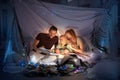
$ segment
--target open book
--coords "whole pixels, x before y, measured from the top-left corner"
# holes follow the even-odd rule
[[[42,53],[49,54],[50,54],[50,51],[48,49],[41,47],[39,49]]]
[[[41,47],[39,48],[40,52],[53,56],[57,56],[61,54],[59,54],[53,53],[48,50],[48,49]]]

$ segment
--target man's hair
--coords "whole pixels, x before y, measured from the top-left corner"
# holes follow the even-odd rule
[[[49,30],[49,31],[52,30],[57,31],[57,28],[55,26],[51,26]]]

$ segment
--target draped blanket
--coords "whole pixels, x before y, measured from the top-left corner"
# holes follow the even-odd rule
[[[23,52],[22,45],[21,45],[23,41],[27,44],[27,48],[28,48],[28,44],[30,44],[39,32],[48,32],[49,27],[53,25],[57,27],[58,29],[58,35],[59,37],[62,33],[63,35],[65,31],[66,30],[70,28],[74,29],[77,34],[77,36],[80,36],[84,38],[86,43],[91,47],[91,42],[90,38],[93,33],[96,34],[92,31],[98,30],[98,31],[95,32],[98,33],[99,30],[103,30],[107,33],[102,34],[105,35],[109,34],[108,33],[108,30],[110,26],[108,23],[109,22],[109,18],[107,14],[105,9],[91,8],[72,7],[63,5],[58,5],[44,2],[36,0],[14,0],[14,4],[15,12],[16,15],[12,24],[12,26],[15,26],[8,32],[12,32],[9,34],[12,39],[7,42],[11,44],[9,44],[5,54],[5,59],[4,59],[6,62],[7,56],[12,55],[12,50],[10,55],[9,49],[10,49],[16,50],[18,51],[17,55],[24,55],[22,54]],[[101,35],[97,35],[98,38],[101,38],[98,40],[100,44],[104,46],[104,45],[109,46],[109,44],[108,40],[109,36],[106,36],[106,38],[102,37],[102,35]],[[96,38],[96,36],[95,36],[92,38]],[[18,24],[19,26],[19,27],[17,26]],[[8,48],[11,47],[13,48]],[[7,70],[6,68],[5,70]],[[98,37],[99,36],[101,37]]]
[[[58,30],[59,34],[63,34],[66,29],[69,28],[74,28],[74,29],[79,36],[90,37],[92,31],[94,27],[104,27],[103,22],[106,16],[107,16],[105,10],[103,9],[95,9],[89,8],[73,7],[61,5],[52,4],[48,3],[40,2],[42,1],[32,0],[20,0],[16,1],[16,0],[14,1],[15,5],[15,10],[17,14],[17,19],[18,17],[19,24],[22,30],[24,37],[34,38],[39,32],[47,32],[47,31],[51,25],[53,25],[57,27],[59,31]]]

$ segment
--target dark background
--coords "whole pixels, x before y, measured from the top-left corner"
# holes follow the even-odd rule
[[[13,7],[13,1],[11,0],[0,0],[0,40],[1,38],[0,43],[0,76],[1,80],[6,80],[7,78],[11,80],[15,80],[17,79],[22,80],[26,79],[24,80],[28,79],[30,80],[29,78],[23,78],[19,75],[16,75],[16,77],[13,75],[5,73],[2,72],[3,64],[2,64],[4,56],[5,50],[5,46],[7,39],[6,27],[7,29],[8,25],[7,25],[10,19],[8,19],[8,15],[10,10],[9,11],[9,6],[11,6],[12,5]],[[81,7],[94,8],[110,8],[111,4],[110,4],[106,7],[105,5],[111,0],[38,0],[41,1],[48,2],[56,4],[66,5],[71,6]],[[117,17],[118,23],[117,22],[116,26],[113,26],[117,29],[116,30],[114,34],[116,37],[117,35],[116,41],[118,45],[117,46],[117,53],[114,54],[117,54],[118,57],[120,57],[120,36],[119,38],[120,32],[120,0],[117,0],[117,3],[116,3],[118,6],[118,19]],[[79,80],[77,79],[81,78],[81,80],[83,80],[83,77],[79,76],[78,78],[78,74],[76,78],[72,77],[60,78],[62,79],[69,80],[67,79],[74,80]],[[40,78],[36,78],[36,80],[39,79],[37,80],[42,80],[40,79],[45,80],[43,79],[47,80],[51,80],[48,78],[44,78],[38,79]],[[58,78],[51,78],[54,80],[58,80]],[[116,0],[112,0],[113,2]],[[34,79],[30,79],[32,80]]]

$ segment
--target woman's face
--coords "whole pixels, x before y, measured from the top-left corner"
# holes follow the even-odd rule
[[[68,33],[65,33],[65,36],[67,40],[71,40],[72,36]]]
[[[68,45],[70,42],[71,44],[72,37],[70,33],[65,33],[65,37],[66,37]]]

